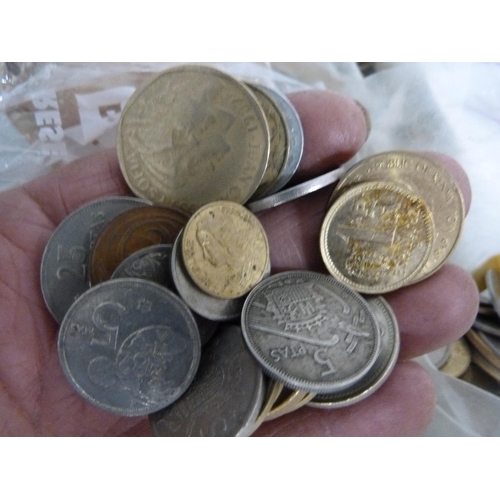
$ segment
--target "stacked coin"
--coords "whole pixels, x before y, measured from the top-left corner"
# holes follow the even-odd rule
[[[372,156],[361,161],[349,169],[333,191],[321,231],[320,246],[323,259],[328,270],[334,277],[356,290],[368,294],[388,292],[426,278],[442,266],[457,244],[465,215],[463,196],[456,182],[446,169],[436,162],[417,153],[402,151],[393,151]]]

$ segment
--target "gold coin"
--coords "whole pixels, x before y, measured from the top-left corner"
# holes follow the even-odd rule
[[[118,156],[122,172],[131,190],[137,195],[159,204],[167,204],[192,213],[205,204],[217,200],[230,200],[240,203],[246,202],[258,187],[264,173],[269,157],[269,131],[264,113],[258,101],[246,86],[227,74],[210,67],[190,65],[173,68],[157,75],[131,97],[121,115],[117,143]]]
[[[182,257],[187,271],[198,287],[209,295],[220,298],[231,299],[243,296],[262,280],[268,268],[269,262],[269,246],[265,231],[257,217],[244,207],[236,203],[227,201],[218,201],[206,205],[197,211],[189,220],[184,230],[182,241]]]
[[[279,175],[283,167],[287,151],[288,141],[286,129],[281,113],[270,97],[261,89],[257,86],[246,83],[259,101],[264,111],[269,128],[270,136],[270,154],[268,164],[266,170],[259,186],[252,198],[258,198],[266,194],[272,187]]]
[[[470,364],[471,360],[471,351],[465,339],[459,339],[451,344],[451,351],[447,361],[440,369],[440,371],[454,377],[460,377],[466,370]]]
[[[316,396],[316,394],[311,392],[294,390],[289,394],[281,401],[273,406],[266,416],[264,421],[269,421],[275,419],[292,412],[304,406]]]
[[[323,260],[332,276],[358,292],[381,294],[409,284],[425,265],[429,256],[433,242],[434,226],[431,214],[423,200],[412,193],[392,184],[377,182],[360,184],[347,191],[334,203],[324,218],[320,236],[320,247]]]
[[[249,433],[249,435],[254,433],[266,419],[266,417],[280,395],[284,387],[282,383],[274,380],[270,380],[265,399],[265,401],[257,418],[253,425],[252,429]]]
[[[371,182],[375,181],[392,182],[408,189],[424,200],[433,216],[435,227],[435,235],[428,261],[413,281],[418,281],[427,277],[438,269],[452,253],[456,246],[461,232],[465,215],[465,209],[462,192],[450,173],[438,163],[416,153],[407,151],[392,151],[372,156],[361,161],[352,167],[339,182],[332,195],[331,202],[351,187],[362,182]]]

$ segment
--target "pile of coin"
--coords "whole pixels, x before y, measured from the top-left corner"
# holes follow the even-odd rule
[[[442,266],[456,246],[462,229],[465,212],[463,197],[460,189],[450,173],[437,162],[417,153],[404,151],[391,151],[366,158],[352,167],[338,183],[330,198],[329,209],[325,217],[321,231],[320,246],[323,260],[328,270],[335,278],[363,294],[385,293],[427,278]]]
[[[117,147],[121,170],[130,188],[139,198],[120,197],[97,200],[76,210],[61,223],[48,242],[42,259],[41,286],[48,308],[60,325],[58,348],[63,371],[76,391],[91,404],[121,415],[149,415],[155,435],[249,435],[264,421],[279,417],[306,404],[321,408],[336,408],[358,402],[373,393],[390,375],[399,351],[399,334],[396,320],[386,301],[375,295],[425,278],[441,266],[456,244],[464,214],[462,195],[450,175],[435,162],[409,152],[392,152],[368,158],[350,170],[335,189],[321,233],[321,249],[330,275],[295,270],[271,276],[267,236],[254,213],[316,190],[337,179],[331,173],[292,189],[283,189],[300,162],[303,139],[298,113],[284,96],[262,86],[246,84],[210,67],[182,66],[157,75],[134,94],[122,112]],[[373,294],[365,298],[357,292]]]

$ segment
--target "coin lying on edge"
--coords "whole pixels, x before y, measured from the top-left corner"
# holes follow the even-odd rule
[[[269,131],[263,110],[253,93],[243,84],[228,74],[207,66],[188,65],[175,67],[156,75],[130,98],[121,114],[117,142],[117,149],[120,166],[126,182],[136,195],[156,203],[177,207],[192,213],[205,204],[217,200],[229,200],[244,204],[257,189],[267,166],[270,144]]]
[[[199,364],[201,350],[199,333],[194,319],[188,308],[179,298],[162,286],[136,278],[123,278],[105,282],[88,290],[71,306],[61,325],[58,340],[58,350],[62,369],[69,382],[80,396],[100,408],[116,414],[127,416],[139,416],[148,414],[170,405],[182,395],[192,382]]]

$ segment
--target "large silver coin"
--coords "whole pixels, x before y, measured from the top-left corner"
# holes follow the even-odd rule
[[[251,291],[245,302],[242,313],[242,329],[247,345],[268,374],[293,389],[324,394],[346,389],[352,386],[367,374],[376,361],[380,346],[380,333],[377,320],[364,299],[346,286],[326,275],[305,271],[290,271],[275,275],[263,281]]]
[[[330,394],[317,395],[308,405],[314,407],[328,409],[344,407],[359,402],[372,394],[387,380],[395,365],[398,357],[400,344],[399,330],[396,318],[388,303],[381,297],[366,297],[366,301],[374,313],[379,323],[381,338],[381,345],[380,352],[375,363],[368,373],[350,389]]]
[[[299,198],[306,195],[317,191],[339,180],[345,172],[344,168],[340,168],[314,178],[300,184],[278,192],[274,194],[246,204],[247,208],[254,213],[276,207]]]
[[[177,237],[173,247],[172,264],[172,274],[177,291],[182,298],[191,309],[203,317],[216,321],[229,321],[239,318],[244,302],[245,296],[234,299],[223,299],[210,296],[197,287],[185,267],[182,257],[182,237],[183,231],[181,231]]]
[[[277,178],[270,189],[262,195],[270,195],[275,193],[282,189],[290,180],[296,171],[299,165],[302,156],[304,144],[304,137],[303,130],[299,116],[293,105],[287,97],[283,94],[274,89],[258,84],[253,84],[272,99],[278,109],[281,113],[285,127],[288,142],[286,156],[282,167]]]
[[[167,288],[172,289],[174,285],[171,269],[172,245],[168,244],[158,244],[138,250],[126,258],[116,269],[113,273],[112,279],[120,278],[133,277],[152,281]]]
[[[69,309],[61,325],[58,341],[58,351],[63,370],[70,383],[83,398],[102,409],[121,415],[132,416],[145,415],[170,405],[181,396],[192,382],[199,364],[201,347],[196,323],[188,308],[179,298],[165,288],[153,283],[133,278],[123,278],[102,283],[85,292]]]
[[[74,301],[90,287],[88,276],[88,258],[97,238],[107,224],[120,214],[132,208],[142,205],[149,205],[146,201],[131,197],[110,197],[96,200],[81,207],[66,217],[56,229],[48,241],[42,258],[41,271],[41,286],[44,299],[49,310],[57,322],[61,322],[66,312]]]
[[[210,437],[245,436],[250,433],[262,405],[264,394],[264,379],[262,371],[246,347],[239,326],[225,326],[209,344],[203,352],[198,372],[192,384],[184,396],[173,405],[150,416],[150,421],[155,436],[205,436]]]

